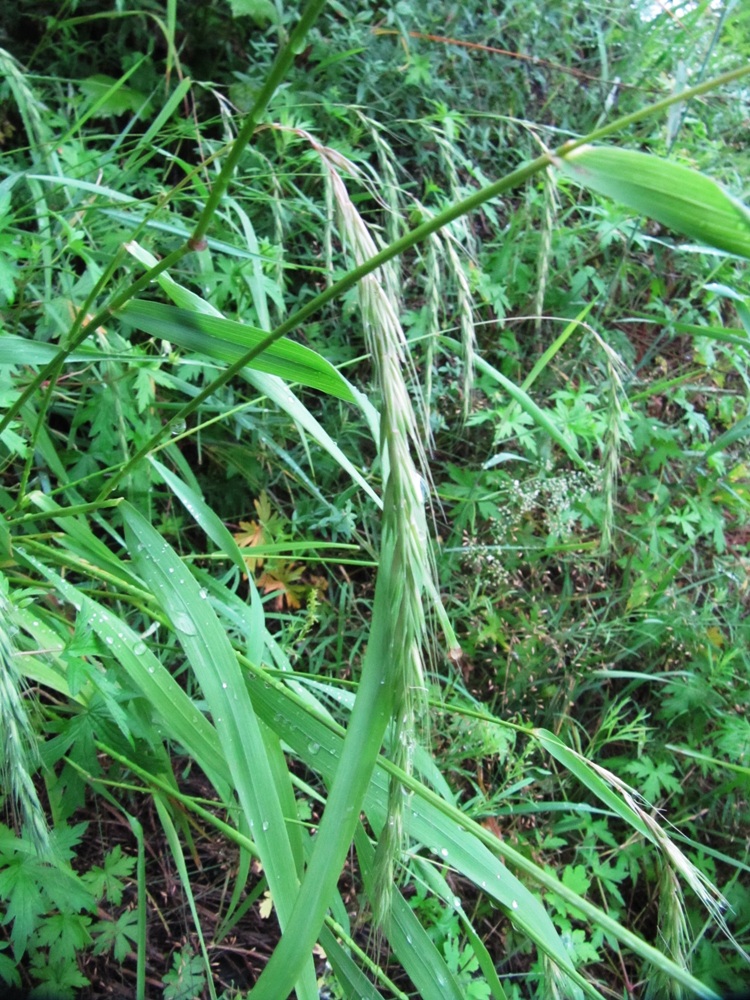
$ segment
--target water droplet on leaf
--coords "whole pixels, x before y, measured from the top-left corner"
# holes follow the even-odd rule
[[[190,616],[183,612],[179,611],[173,613],[171,616],[174,627],[179,631],[187,635],[197,635],[197,630],[193,621]]]

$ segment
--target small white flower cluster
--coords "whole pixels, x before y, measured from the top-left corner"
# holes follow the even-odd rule
[[[512,582],[511,574],[504,564],[503,550],[518,543],[518,525],[526,515],[537,514],[541,523],[550,533],[563,538],[571,534],[575,517],[574,506],[586,498],[601,491],[602,479],[599,468],[590,471],[574,470],[544,480],[536,479],[525,482],[513,480],[505,504],[498,512],[498,516],[486,518],[481,540],[464,532],[462,544],[467,553],[462,562],[463,569],[481,580],[484,589],[508,587]]]
[[[548,529],[552,534],[565,537],[571,533],[574,516],[573,510],[574,506],[592,492],[601,490],[600,476],[594,477],[593,483],[591,474],[577,469],[543,481],[540,485],[537,493],[541,498],[541,507],[544,513]]]

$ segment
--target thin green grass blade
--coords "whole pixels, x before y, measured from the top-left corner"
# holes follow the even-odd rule
[[[85,81],[81,81],[81,89],[85,89],[83,85],[88,84],[88,95],[95,98],[90,107],[83,113],[75,116],[75,119],[66,134],[56,140],[57,147],[63,147],[76,133],[80,132],[84,124],[110,103],[117,98],[119,92],[124,91],[128,95],[124,102],[123,109],[131,108],[134,92],[124,86],[129,78],[136,73],[147,59],[147,55],[142,55],[140,59],[136,60],[121,77],[114,81],[108,86],[106,82],[101,82],[93,78]],[[149,111],[150,103],[146,98],[140,111]]]
[[[394,954],[414,985],[421,1000],[464,1000],[463,990],[414,912],[400,893],[395,893],[392,902],[392,911],[385,931]],[[355,832],[355,845],[367,894],[371,897],[374,888],[372,875],[375,862],[375,852],[360,823]]]
[[[132,299],[117,313],[124,323],[172,343],[231,365],[268,336],[267,332],[223,317],[210,316],[149,300]],[[312,350],[282,337],[250,362],[251,367],[329,394],[348,402],[355,401],[350,387],[333,365]]]
[[[718,452],[728,448],[746,436],[750,430],[750,415],[746,415],[735,423],[733,426],[723,433],[707,448],[703,454],[703,458],[706,459]]]
[[[144,151],[148,153],[149,158],[156,152],[154,141],[162,128],[170,119],[184,99],[192,86],[192,80],[188,76],[179,82],[145,132],[141,137],[122,168],[123,173],[127,174]],[[139,162],[141,170],[144,166],[142,158]]]
[[[211,1000],[217,1000],[210,959],[206,945],[188,872],[178,834],[170,815],[163,795],[159,793],[154,793],[153,798],[182,886],[191,914],[198,939],[205,970],[209,993]]]
[[[545,350],[533,366],[519,387],[519,391],[527,393],[538,377],[562,348],[570,337],[584,321],[586,317],[595,304],[595,300],[591,300],[579,313],[576,317],[569,322],[558,336]],[[510,422],[520,403],[514,399],[505,410],[504,419]],[[495,455],[485,464],[485,468],[490,468],[498,462],[502,455]]]
[[[539,376],[572,335],[585,320],[597,300],[592,300],[566,325],[564,329],[545,350],[536,362],[521,384],[521,390],[528,391]]]
[[[676,333],[684,333],[737,345],[746,349],[750,349],[750,331],[744,331],[740,328],[726,327],[718,327],[710,325],[704,326],[676,321],[669,318],[661,319],[644,314],[642,315],[637,314],[633,317],[626,317],[621,322],[673,327]]]
[[[522,872],[537,884],[553,892],[584,913],[591,923],[612,936],[637,955],[663,970],[677,982],[706,1000],[718,1000],[717,995],[687,971],[623,926],[606,912],[571,890],[550,873],[503,842],[417,781],[402,773],[384,758],[380,757],[364,805],[376,828],[386,815],[389,773],[398,772],[399,780],[414,793],[413,807],[405,811],[404,821],[410,836],[417,841],[433,847],[436,857],[467,876],[475,885],[502,905],[514,924],[567,972],[589,996],[601,998],[601,994],[572,968],[567,952],[543,906],[497,857],[504,858],[508,865]],[[280,727],[284,739],[309,766],[319,771],[327,782],[332,779],[341,750],[343,730],[312,714],[284,685],[269,678],[266,683],[250,685],[255,710],[270,724]]]
[[[480,969],[484,977],[485,982],[489,988],[492,1000],[509,1000],[498,977],[494,962],[483,942],[475,930],[470,920],[462,909],[459,915],[464,932],[477,960]]]
[[[205,531],[208,536],[229,558],[243,575],[247,573],[247,567],[242,554],[234,538],[220,519],[199,494],[186,484],[175,474],[155,458],[150,456],[149,460],[160,476],[198,525]],[[257,627],[263,628],[262,607],[259,607],[260,617]]]
[[[750,210],[716,182],[702,174],[685,166],[647,153],[604,146],[583,145],[557,160],[557,165],[562,172],[580,184],[650,217],[675,230],[728,253],[750,258]]]
[[[331,930],[327,926],[322,928],[320,936],[320,943],[335,973],[338,986],[345,991],[345,996],[358,998],[358,1000],[383,1000],[382,995],[370,981],[352,959],[345,948],[341,945]]]
[[[128,815],[130,825],[136,838],[137,848],[136,882],[137,888],[137,934],[136,947],[137,951],[136,968],[136,988],[135,992],[136,1000],[146,1000],[147,931],[147,895],[145,849],[145,839],[142,825],[134,816]]]
[[[26,174],[27,179],[39,181],[59,187],[89,194],[100,195],[112,201],[135,205],[142,205],[141,201],[118,190],[92,182],[72,177],[62,177],[46,174]]]
[[[588,467],[571,443],[560,431],[555,420],[532,399],[525,390],[510,380],[477,354],[475,361],[476,367],[499,383],[511,397],[534,421],[541,428],[562,448],[575,464],[588,471]],[[441,342],[448,346],[452,351],[456,352],[460,351],[460,344],[449,337],[442,337]]]
[[[667,744],[666,749],[673,751],[682,755],[690,757],[712,765],[730,770],[747,779],[750,779],[750,766],[738,764],[725,760],[716,758],[688,748],[675,745]],[[732,864],[738,864],[734,860]]]
[[[297,863],[290,840],[281,802],[291,802],[289,790],[277,785],[280,770],[274,766],[261,726],[255,714],[234,652],[204,593],[176,554],[149,522],[130,505],[125,502],[121,508],[134,561],[144,580],[171,621],[209,706],[234,786],[259,850],[281,926],[285,926],[298,893]],[[317,997],[314,969],[308,956],[296,987],[300,998]],[[296,811],[288,821],[297,822]],[[289,785],[289,774],[285,771],[285,783]]]
[[[28,338],[2,332],[0,336],[0,365],[5,366],[39,365],[48,363],[59,353],[56,345],[29,340]],[[65,363],[89,363],[107,360],[115,360],[132,363],[135,359],[130,355],[103,352],[94,348],[81,346],[65,358]]]
[[[155,219],[150,216],[132,209],[127,210],[103,208],[100,212],[109,219],[126,227],[131,231],[145,229],[179,238],[184,241],[190,238],[191,233],[187,226],[176,221],[172,222]],[[252,260],[253,255],[246,250],[225,241],[210,237],[207,240],[208,249],[239,260]],[[261,260],[271,264],[277,263],[274,258],[261,256]]]
[[[248,251],[254,256],[250,265],[250,273],[245,280],[251,292],[253,302],[261,327],[265,330],[270,330],[271,326],[266,287],[266,278],[263,272],[259,244],[251,220],[238,201],[234,198],[226,197],[226,206],[238,215]]]
[[[598,798],[603,802],[616,814],[645,838],[652,840],[652,836],[642,819],[623,800],[589,764],[585,759],[564,744],[553,734],[542,729],[534,729],[534,736],[548,753],[574,775]]]

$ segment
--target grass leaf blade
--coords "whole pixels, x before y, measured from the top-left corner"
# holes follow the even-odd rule
[[[585,145],[560,158],[558,165],[562,172],[580,184],[650,217],[675,230],[723,251],[750,258],[750,210],[716,182],[691,168],[647,153],[604,146]]]

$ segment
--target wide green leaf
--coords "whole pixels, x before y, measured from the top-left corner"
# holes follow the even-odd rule
[[[133,326],[151,335],[174,343],[185,349],[231,364],[264,341],[269,335],[261,329],[221,317],[211,316],[149,300],[133,299],[124,306],[118,314],[126,324]],[[283,337],[266,348],[248,364],[251,367],[324,392],[349,402],[356,401],[350,387],[332,364],[308,348]]]
[[[299,427],[304,429],[362,488],[378,506],[382,506],[381,500],[370,485],[312,413],[296,395],[283,379],[248,367],[244,371],[244,376],[256,390],[264,394],[291,417]],[[166,271],[156,278],[159,285],[177,307],[209,317],[222,319],[221,313],[210,303],[191,290],[176,282]],[[353,398],[366,418],[374,439],[379,440],[379,415],[366,396],[340,376],[349,394],[348,398]],[[125,245],[129,253],[145,267],[150,268],[157,264],[157,259],[134,240]]]
[[[648,216],[668,227],[728,253],[750,257],[750,210],[713,180],[688,167],[647,153],[610,147],[583,145],[557,160],[557,164],[562,172],[580,184]]]

